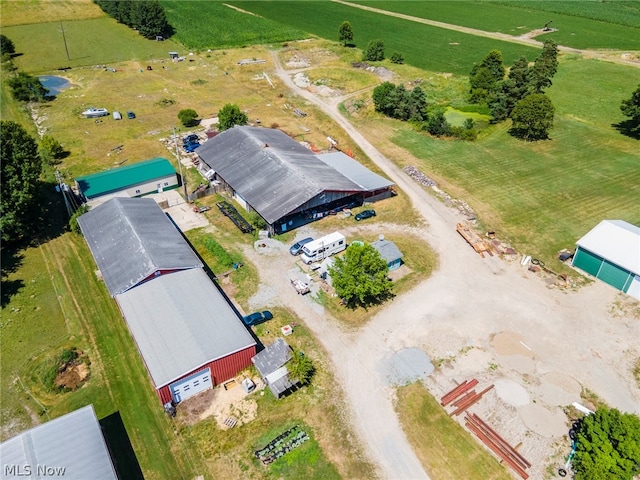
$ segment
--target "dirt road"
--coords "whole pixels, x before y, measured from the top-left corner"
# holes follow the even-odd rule
[[[380,368],[395,351],[410,347],[421,348],[433,358],[459,357],[459,368],[451,377],[461,381],[466,374],[479,375],[488,370],[489,362],[499,375],[524,386],[545,415],[533,425],[530,413],[518,410],[517,421],[530,424],[530,438],[558,435],[565,427],[557,422],[559,407],[572,398],[579,402],[579,392],[557,389],[544,378],[562,378],[567,383],[581,384],[598,393],[611,405],[623,410],[640,412],[640,393],[631,380],[628,365],[639,354],[635,340],[640,337],[640,322],[624,314],[612,315],[610,311],[618,293],[599,283],[568,293],[551,289],[517,262],[507,262],[496,257],[480,258],[454,230],[459,218],[457,211],[446,207],[414,182],[385,157],[338,112],[337,100],[317,97],[306,90],[296,87],[274,53],[275,73],[290,89],[331,116],[365,152],[410,198],[414,206],[429,225],[420,232],[439,254],[440,268],[432,277],[391,303],[358,332],[346,332],[311,299],[296,295],[284,273],[279,275],[272,272],[283,272],[283,262],[294,263],[287,253],[274,257],[264,257],[254,251],[247,252],[258,267],[262,280],[275,294],[274,300],[293,309],[320,340],[333,362],[336,376],[344,388],[349,410],[347,414],[371,458],[379,467],[381,477],[391,479],[423,479],[428,477],[405,438],[393,408],[393,388],[387,382]],[[526,347],[525,355],[511,354],[493,341],[502,334],[516,338]],[[484,362],[472,361],[462,353],[471,347]]]

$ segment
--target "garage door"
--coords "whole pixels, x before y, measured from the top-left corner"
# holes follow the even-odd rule
[[[629,272],[606,260],[602,264],[600,271],[598,273],[597,278],[620,290],[623,290],[628,281],[631,274]]]
[[[174,401],[178,403],[194,395],[212,387],[210,369],[206,369],[171,385],[171,390]]]
[[[574,257],[572,265],[594,276],[596,276],[600,269],[602,262],[602,258],[588,251],[583,250],[579,247]]]

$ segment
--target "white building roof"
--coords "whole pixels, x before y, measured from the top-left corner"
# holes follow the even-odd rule
[[[589,251],[637,275],[640,275],[640,228],[627,222],[620,220],[603,220],[598,225],[577,241],[577,245],[581,248]]]
[[[218,288],[202,269],[191,269],[163,275],[115,297],[156,387],[161,388],[207,363],[245,349],[256,344],[239,317]]]
[[[34,479],[56,477],[72,480],[98,479],[103,480],[117,480],[117,476],[96,416],[92,404],[28,430],[0,444],[0,455],[2,467],[0,478],[5,479],[13,478]],[[6,468],[16,466],[21,474],[12,474]],[[37,470],[48,467],[56,470]],[[31,475],[25,475],[28,469]]]

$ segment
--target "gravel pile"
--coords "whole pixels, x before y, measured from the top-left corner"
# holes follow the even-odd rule
[[[388,385],[394,386],[397,385],[405,385],[414,381],[426,378],[434,371],[434,366],[425,352],[418,348],[409,348],[398,351],[390,358],[382,364],[382,374]]]
[[[424,186],[429,187],[435,186],[436,182],[427,176],[417,168],[413,166],[407,166],[402,169],[406,173],[414,180],[418,183]]]

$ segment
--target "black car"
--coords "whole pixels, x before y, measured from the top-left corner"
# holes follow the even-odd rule
[[[375,210],[365,210],[355,215],[355,220],[358,221],[376,216],[376,214]]]
[[[136,117],[135,113],[132,111],[128,111],[127,114],[127,118],[130,119],[135,119]]]
[[[183,138],[183,145],[186,145],[192,143],[199,143],[199,138],[197,134],[190,134]]]
[[[295,256],[300,254],[303,246],[308,243],[309,243],[314,240],[312,239],[314,238],[308,237],[297,242],[293,245],[291,246],[289,250],[290,254]]]
[[[264,322],[272,319],[274,317],[270,311],[263,311],[261,312],[256,312],[249,315],[243,317],[243,322],[248,326],[252,326],[260,324]]]

